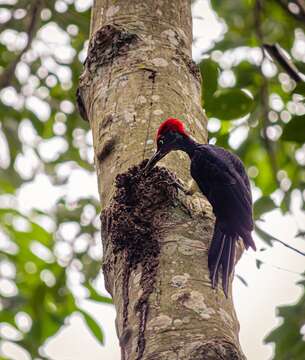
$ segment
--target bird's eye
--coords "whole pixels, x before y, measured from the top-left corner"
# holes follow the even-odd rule
[[[160,146],[163,145],[164,141],[165,140],[160,139],[158,143],[159,143]]]

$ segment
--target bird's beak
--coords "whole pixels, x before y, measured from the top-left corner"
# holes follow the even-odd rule
[[[152,156],[146,165],[143,171],[143,172],[146,176],[152,169],[156,164],[159,161],[168,153],[166,152],[164,152],[160,149]]]

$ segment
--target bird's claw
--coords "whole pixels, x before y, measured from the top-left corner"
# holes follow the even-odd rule
[[[181,190],[185,195],[192,195],[189,189],[187,189],[178,181],[176,181],[174,185],[175,185],[177,189]]]

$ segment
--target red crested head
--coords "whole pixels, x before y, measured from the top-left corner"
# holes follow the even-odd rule
[[[144,174],[148,172],[155,166],[155,164],[159,161],[170,152],[176,150],[181,150],[186,151],[186,146],[191,140],[185,130],[184,125],[181,121],[175,118],[169,118],[162,123],[161,124],[157,132],[157,151],[148,162],[144,170]]]
[[[157,135],[157,139],[162,136],[166,133],[170,131],[175,132],[177,132],[183,135],[187,135],[185,131],[184,124],[179,120],[175,118],[168,118],[168,119],[161,123],[161,124],[158,129]]]

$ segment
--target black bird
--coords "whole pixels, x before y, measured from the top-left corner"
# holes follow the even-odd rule
[[[251,233],[253,229],[252,198],[249,180],[242,162],[237,156],[222,148],[213,145],[196,143],[186,132],[183,124],[179,119],[169,118],[160,125],[157,134],[157,150],[145,167],[144,171],[145,175],[153,168],[155,164],[171,151],[176,150],[181,150],[187,153],[191,159],[190,173],[201,191],[211,203],[216,219],[213,237],[208,254],[208,264],[212,287],[218,286],[218,273],[222,266],[222,282],[224,293],[228,296],[229,277],[233,270],[235,263],[235,251],[236,241],[241,237],[247,250],[250,246],[254,251],[256,248]]]

